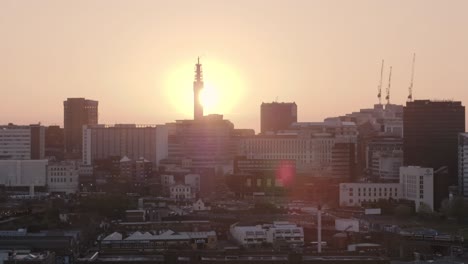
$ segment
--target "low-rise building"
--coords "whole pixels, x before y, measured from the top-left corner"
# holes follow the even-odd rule
[[[192,190],[192,186],[185,184],[177,184],[170,187],[170,198],[178,200],[187,200],[194,199],[195,197],[194,193],[195,194]]]
[[[254,247],[259,246],[267,242],[267,238],[266,231],[260,225],[254,226],[242,226],[236,224],[230,227],[230,232],[231,236],[235,239],[238,244],[248,247]]]
[[[268,224],[250,226],[234,224],[230,227],[230,231],[231,235],[240,245],[248,247],[256,247],[266,243],[274,245],[304,245],[304,233],[303,228],[293,223],[279,221]]]
[[[397,183],[370,183],[365,182],[361,183],[340,183],[340,206],[361,206],[362,203],[367,202],[376,202],[381,199],[397,199],[401,198],[401,184]]]
[[[365,182],[359,183],[340,183],[340,206],[360,206],[365,202],[376,202],[380,199],[402,199],[409,200],[414,202],[416,211],[418,211],[421,205],[425,204],[432,210],[434,210],[434,173],[432,168],[425,168],[417,166],[400,167],[400,183],[369,183]]]
[[[47,183],[48,191],[52,193],[66,193],[68,194],[77,192],[79,188],[79,171],[76,163],[72,162],[61,162],[59,163],[52,163],[47,166]]]
[[[56,263],[55,254],[54,252],[44,251],[46,252],[41,252],[37,253],[33,252],[21,252],[19,253],[15,252],[11,252],[8,257],[8,258],[3,261],[4,264],[54,264]]]
[[[167,230],[162,232],[154,234],[155,233],[137,231],[124,238],[122,234],[115,232],[109,235],[100,241],[99,242],[99,247],[101,252],[108,252],[126,250],[133,250],[138,251],[144,249],[147,251],[157,250],[169,248],[180,249],[214,249],[217,245],[217,237],[215,231],[199,232],[176,232],[171,230]]]
[[[194,202],[192,206],[194,212],[195,211],[206,211],[211,210],[211,207],[205,202],[201,199],[199,199],[195,202]]]
[[[46,186],[46,169],[48,162],[47,160],[0,160],[0,184],[9,187],[19,187],[42,186]]]

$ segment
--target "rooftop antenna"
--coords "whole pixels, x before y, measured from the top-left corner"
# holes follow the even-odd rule
[[[412,69],[410,85],[408,89],[409,90],[409,94],[407,100],[409,102],[413,101],[413,97],[412,93],[413,87],[414,71],[415,63],[415,53],[413,54]]]
[[[390,92],[391,84],[392,70],[392,66],[390,66],[389,77],[388,85],[386,89],[386,98],[385,98],[387,101],[387,105],[391,104],[390,103]]]
[[[381,92],[382,86],[383,72],[384,64],[384,60],[382,60],[381,69],[380,81],[378,87],[378,94],[377,96],[379,101],[379,105],[381,105]]]

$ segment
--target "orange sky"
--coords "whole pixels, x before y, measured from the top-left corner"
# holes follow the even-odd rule
[[[108,0],[52,1],[0,0],[0,87],[1,91],[0,124],[11,122],[25,124],[38,122],[63,125],[63,100],[69,97],[83,97],[99,100],[100,123],[163,123],[191,117],[191,111],[179,111],[193,108],[182,99],[179,107],[174,103],[183,89],[174,87],[168,79],[181,69],[195,63],[198,54],[205,63],[205,80],[218,79],[218,90],[228,86],[231,92],[221,91],[222,100],[233,105],[222,113],[240,128],[251,127],[258,131],[260,103],[275,100],[297,102],[300,121],[319,121],[326,117],[345,113],[372,106],[376,101],[381,58],[393,67],[391,103],[405,103],[410,76],[412,53],[417,53],[414,92],[415,99],[456,99],[468,103],[468,1],[449,1],[409,0],[389,1],[369,0],[365,1],[261,0],[244,0],[230,1],[208,0],[129,1]],[[186,92],[191,96],[192,71],[180,83],[187,83]],[[222,75],[214,65],[221,65],[235,74]],[[240,91],[237,99],[232,99],[233,88]],[[227,80],[233,76],[240,80]]]

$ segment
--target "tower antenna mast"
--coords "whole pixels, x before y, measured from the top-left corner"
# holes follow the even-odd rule
[[[414,73],[415,63],[415,55],[416,57],[415,53],[413,54],[412,69],[410,85],[408,89],[409,90],[409,94],[407,100],[409,102],[411,102],[413,99],[413,94],[412,96],[413,88]]]
[[[392,70],[392,66],[390,66],[389,74],[389,78],[388,85],[386,89],[386,98],[385,98],[387,101],[387,105],[391,104],[390,103],[390,92],[391,84]]]
[[[384,64],[384,60],[382,60],[381,68],[380,81],[378,87],[378,94],[377,96],[379,101],[379,105],[381,105],[381,94],[382,86],[383,74]]]

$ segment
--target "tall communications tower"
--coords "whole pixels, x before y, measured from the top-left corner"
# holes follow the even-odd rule
[[[194,92],[194,120],[199,120],[203,118],[203,107],[200,101],[200,94],[204,86],[203,79],[202,65],[200,63],[199,56],[197,62],[195,69],[195,79],[193,84]]]

